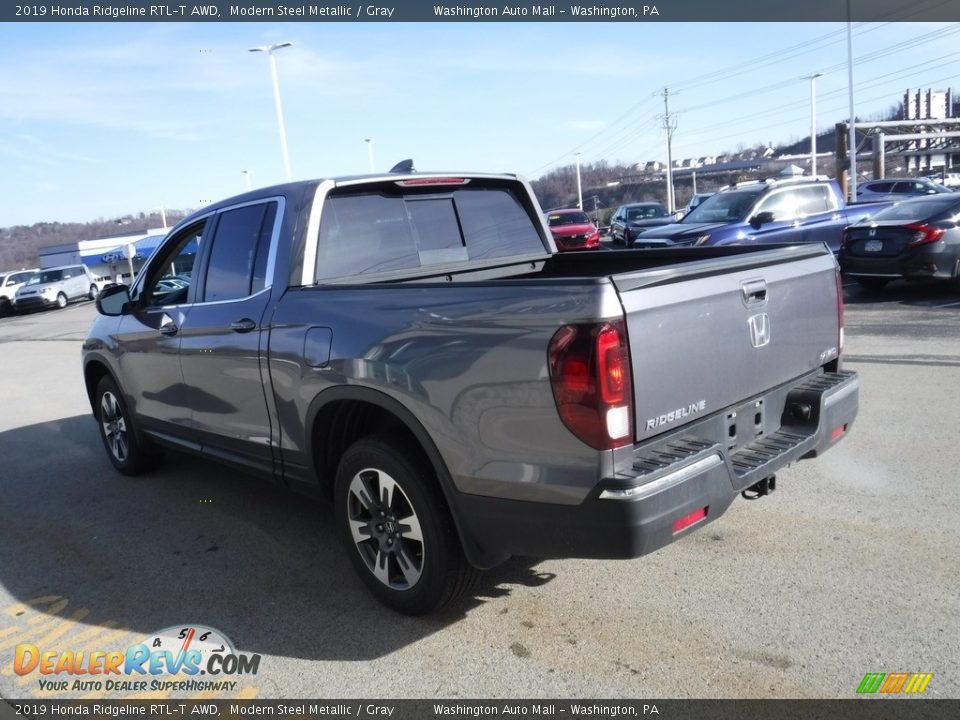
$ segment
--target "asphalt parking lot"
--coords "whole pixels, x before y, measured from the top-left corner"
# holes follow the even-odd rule
[[[895,283],[879,294],[846,286],[846,365],[861,374],[860,416],[847,439],[821,459],[797,464],[780,475],[776,494],[755,502],[737,501],[723,518],[678,543],[636,561],[542,561],[518,558],[487,574],[476,595],[440,616],[414,620],[387,611],[368,596],[334,537],[331,510],[203,460],[174,455],[153,475],[130,480],[114,472],[100,443],[80,377],[80,342],[95,312],[92,303],[0,320],[0,693],[4,698],[132,696],[127,693],[41,691],[35,673],[20,678],[13,671],[13,651],[18,642],[63,649],[122,649],[163,627],[196,622],[223,630],[242,650],[263,655],[259,673],[217,697],[630,697],[852,697],[865,672],[933,672],[926,696],[960,698],[960,594],[957,589],[960,548],[960,421],[960,292]]]

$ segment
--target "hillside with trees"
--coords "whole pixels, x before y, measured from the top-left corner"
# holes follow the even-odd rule
[[[133,235],[163,226],[160,213],[140,213],[116,219],[100,219],[84,223],[41,222],[28,226],[14,226],[0,229],[0,270],[7,270],[38,266],[40,248],[76,243],[80,241]],[[186,211],[166,211],[167,225],[171,226],[187,215]]]

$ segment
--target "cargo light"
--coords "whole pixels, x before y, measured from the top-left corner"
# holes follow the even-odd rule
[[[704,520],[707,516],[708,507],[703,507],[684,516],[674,521],[672,528],[674,535]]]
[[[926,223],[905,224],[904,228],[916,232],[908,244],[908,248],[911,248],[940,241],[944,234],[944,230],[941,228],[933,227]]]
[[[418,178],[396,181],[396,185],[404,187],[464,185],[470,182],[468,178],[450,177],[435,177],[433,178]]]
[[[550,342],[548,350],[549,373],[554,397],[561,420],[574,435],[591,447],[600,450],[611,449],[632,443],[633,427],[633,396],[625,327],[622,319],[586,325],[565,325],[556,332]]]

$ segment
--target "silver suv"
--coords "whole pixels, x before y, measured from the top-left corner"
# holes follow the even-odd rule
[[[38,270],[34,268],[15,271],[0,272],[0,316],[12,313],[14,306],[14,301],[17,290],[29,280]]]
[[[898,201],[920,196],[953,192],[948,188],[925,178],[888,178],[881,180],[868,181],[857,185],[857,202],[890,201]]]
[[[28,282],[17,291],[15,297],[15,309],[19,311],[51,307],[64,308],[70,301],[89,298],[94,301],[100,292],[96,279],[85,265],[69,265],[41,270],[33,275]]]

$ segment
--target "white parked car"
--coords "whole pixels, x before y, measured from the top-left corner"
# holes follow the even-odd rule
[[[0,273],[0,315],[6,315],[12,313],[14,309],[14,301],[17,290],[25,284],[39,270],[35,269],[24,269],[16,271],[8,271]]]
[[[96,299],[99,294],[99,286],[95,277],[85,265],[70,265],[45,269],[35,273],[16,293],[14,303],[17,311],[23,311],[51,307],[64,308],[69,302],[80,299]]]

